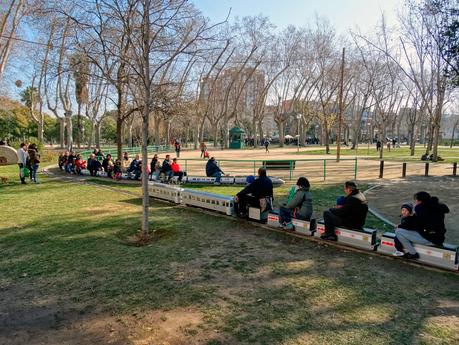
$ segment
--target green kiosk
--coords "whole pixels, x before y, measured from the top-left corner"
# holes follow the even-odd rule
[[[230,135],[230,139],[229,148],[232,149],[241,149],[244,147],[245,131],[238,127],[234,127],[229,131]]]

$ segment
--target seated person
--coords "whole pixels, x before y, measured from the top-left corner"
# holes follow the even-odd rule
[[[121,161],[122,172],[127,172],[127,171],[129,168],[131,163],[131,159],[129,158],[129,154],[126,152],[124,152],[123,157]]]
[[[186,172],[181,171],[181,167],[180,166],[177,162],[177,158],[173,158],[173,163],[172,161],[171,167],[174,176],[178,176],[178,182],[180,183],[182,180],[183,176],[186,176]]]
[[[114,167],[114,163],[111,157],[111,154],[107,154],[106,158],[104,158],[102,162],[102,166],[108,177],[111,178],[112,176],[113,171]]]
[[[87,167],[90,172],[90,175],[93,176],[97,176],[98,171],[100,171],[102,170],[102,166],[101,164],[96,158],[95,154],[91,154],[89,160],[88,158]]]
[[[287,203],[282,205],[280,208],[279,218],[279,222],[283,225],[285,229],[290,230],[294,229],[293,223],[291,222],[291,218],[293,217],[300,220],[310,220],[313,212],[312,201],[312,195],[309,190],[310,188],[310,184],[306,177],[300,177],[295,185],[297,186],[296,191]]]
[[[60,170],[64,170],[65,165],[68,159],[68,152],[64,152],[66,153],[61,153],[59,156],[58,163]]]
[[[413,213],[413,207],[410,203],[406,203],[401,206],[400,225],[399,223],[394,230],[401,229],[413,231],[418,231],[419,225],[416,217]],[[397,237],[396,237],[394,241],[396,250],[393,254],[395,256],[404,256],[404,251],[403,246]]]
[[[273,185],[271,179],[267,176],[267,172],[265,167],[258,168],[258,177],[251,183],[238,193],[234,199],[235,203],[234,207],[237,216],[242,217],[246,217],[248,206],[259,208],[263,212],[272,208],[273,190]]]
[[[216,177],[215,184],[219,185],[221,182],[221,178],[224,174],[223,172],[217,164],[217,162],[214,157],[211,157],[206,164],[206,176],[209,177]]]
[[[449,208],[444,204],[439,202],[438,198],[430,196],[427,192],[422,191],[414,194],[415,202],[415,208],[414,208],[416,223],[416,231],[399,228],[395,229],[396,239],[401,245],[406,252],[404,256],[409,259],[415,259],[419,258],[419,255],[414,248],[413,243],[418,243],[424,245],[433,245],[442,246],[445,239],[446,228],[444,222],[445,214],[449,212]]]
[[[325,233],[321,237],[320,239],[336,241],[337,239],[334,228],[337,226],[343,226],[352,229],[363,229],[368,209],[367,201],[364,195],[357,189],[357,185],[352,181],[347,181],[344,185],[345,200],[344,205],[340,208],[332,208],[324,212]]]
[[[116,159],[113,170],[114,174],[113,179],[118,180],[120,180],[122,177],[122,164],[120,160],[118,159]]]
[[[158,181],[161,168],[157,154],[155,154],[151,161],[150,166],[150,181],[154,180],[153,179],[153,176],[155,176],[155,179]]]
[[[164,174],[167,178],[168,183],[174,174],[172,170],[171,165],[170,155],[166,155],[165,159],[161,167],[161,173],[165,173]]]
[[[75,164],[75,168],[76,174],[81,175],[82,173],[82,169],[86,169],[87,164],[85,160],[84,161],[79,153],[76,157]]]
[[[72,151],[71,151],[68,156],[67,159],[65,166],[65,171],[70,174],[71,173],[75,171],[74,162],[76,157],[74,152]]]
[[[136,154],[135,159],[131,161],[129,168],[127,169],[128,179],[132,179],[132,175],[133,173],[135,174],[134,178],[137,180],[139,179],[141,174],[141,170],[139,169],[140,155]]]

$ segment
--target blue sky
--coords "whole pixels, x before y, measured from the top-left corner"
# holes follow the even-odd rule
[[[401,7],[404,1],[398,0],[307,0],[232,0],[195,0],[194,3],[203,13],[214,21],[220,21],[224,19],[231,7],[231,17],[240,16],[256,15],[261,13],[266,16],[280,29],[292,24],[298,26],[302,26],[313,21],[316,15],[327,18],[339,33],[344,33],[349,29],[355,29],[358,25],[362,31],[370,31],[381,17],[381,13],[384,12],[389,23],[395,22],[397,9]]]

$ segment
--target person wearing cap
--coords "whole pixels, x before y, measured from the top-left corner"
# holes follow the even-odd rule
[[[395,230],[401,230],[399,229],[410,231],[418,231],[419,226],[416,218],[413,214],[413,208],[412,204],[408,203],[404,203],[401,207],[400,224],[397,225]],[[396,237],[394,241],[396,250],[393,254],[395,256],[405,256],[403,245],[397,237]]]
[[[209,177],[215,177],[216,179],[214,184],[219,185],[221,180],[222,175],[224,175],[224,173],[217,164],[217,163],[214,157],[211,157],[207,163],[206,164],[206,176]]]
[[[258,170],[258,177],[253,182],[248,185],[235,196],[234,200],[235,202],[234,207],[236,215],[242,218],[246,217],[247,211],[247,207],[250,206],[256,207],[266,211],[266,209],[272,207],[273,191],[273,185],[271,179],[267,175],[267,171],[265,167],[260,167]],[[265,203],[271,205],[261,205],[261,199],[265,201],[269,200],[270,201]]]

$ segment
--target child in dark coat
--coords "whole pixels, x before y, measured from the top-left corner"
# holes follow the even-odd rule
[[[407,230],[418,231],[419,227],[418,221],[415,215],[413,215],[413,207],[410,203],[406,203],[401,206],[400,224],[397,225],[397,228],[403,229]],[[395,238],[395,246],[396,250],[393,256],[404,256],[403,246],[397,238]]]

